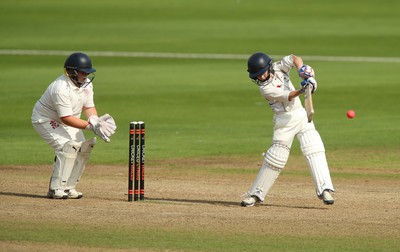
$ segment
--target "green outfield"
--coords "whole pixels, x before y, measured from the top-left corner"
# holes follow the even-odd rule
[[[62,73],[66,55],[46,55],[47,51],[190,53],[248,55],[259,50],[277,57],[292,53],[304,57],[306,63],[314,68],[319,89],[314,96],[315,124],[324,141],[333,178],[344,179],[387,180],[399,186],[400,180],[400,136],[397,98],[398,93],[400,58],[399,1],[312,1],[210,0],[88,1],[39,1],[5,0],[0,3],[0,75],[1,91],[0,172],[4,173],[13,167],[50,166],[55,153],[36,134],[30,123],[32,107],[50,83]],[[173,160],[226,159],[233,158],[256,160],[270,146],[272,130],[272,112],[254,84],[249,81],[246,71],[246,59],[228,59],[92,56],[92,62],[97,71],[94,83],[96,108],[100,114],[108,113],[115,117],[118,128],[110,143],[98,142],[90,161],[92,165],[127,166],[129,122],[139,120],[146,121],[146,158],[149,167]],[[149,239],[147,245],[128,244],[137,249],[200,251],[241,251],[235,245],[242,246],[253,239],[251,233],[241,237],[224,235],[209,246],[191,246],[187,241],[212,240],[202,229],[197,240],[195,232],[174,236],[175,230],[170,234],[165,230],[160,230],[161,243],[153,245],[155,239]],[[32,233],[40,223],[26,219],[12,227],[5,215],[1,215],[0,242],[24,242],[36,244],[52,244],[52,240],[46,237],[52,231],[50,224]],[[90,234],[99,239],[108,233],[90,227],[74,230],[79,234],[86,234],[87,244],[82,239],[78,243],[84,247],[127,249],[127,241],[117,237],[117,233],[128,233],[129,227],[116,231],[111,245],[91,238]],[[354,237],[354,249],[338,245],[351,239],[332,238],[338,249],[331,248],[326,251],[379,251],[379,237]],[[296,251],[297,245],[301,243],[301,251],[314,251],[325,249],[324,239],[317,237],[315,243],[300,241],[297,234],[288,234],[287,245],[280,248],[277,243],[269,248],[275,251]],[[383,237],[389,243],[382,250],[397,251],[399,232]],[[202,164],[186,164],[189,171],[197,172],[193,167],[205,168],[201,172],[213,174],[213,169]],[[299,144],[295,140],[289,161],[301,159]],[[12,50],[37,50],[39,55],[12,55]],[[254,251],[266,251],[267,246],[258,240],[253,247]],[[238,170],[222,169],[218,173],[236,177]],[[352,120],[345,118],[348,109],[356,110],[356,117]],[[308,176],[306,172],[286,171],[289,176]],[[8,188],[0,187],[0,197],[7,197]],[[76,227],[58,225],[60,230],[68,232]],[[256,174],[258,166],[243,173]],[[293,71],[292,80],[299,83],[299,79]],[[329,60],[323,57],[349,57]],[[85,132],[87,137],[93,136],[92,132]],[[28,230],[18,235],[26,225]],[[67,244],[71,244],[74,238],[68,238]],[[188,177],[188,183],[196,178]],[[237,181],[247,186],[248,182]],[[125,187],[125,176],[121,181]],[[174,169],[169,162],[168,169]],[[8,208],[0,203],[3,210]]]

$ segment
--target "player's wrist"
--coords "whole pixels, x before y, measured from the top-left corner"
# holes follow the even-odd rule
[[[93,126],[94,125],[90,124],[90,122],[87,122],[87,124],[84,129],[87,130],[93,131]]]

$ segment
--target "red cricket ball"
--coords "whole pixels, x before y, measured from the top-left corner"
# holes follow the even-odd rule
[[[348,110],[347,113],[347,117],[350,119],[354,118],[356,114],[355,111],[351,110]]]

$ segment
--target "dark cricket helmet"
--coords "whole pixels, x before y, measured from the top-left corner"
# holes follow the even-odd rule
[[[92,65],[91,60],[89,56],[85,54],[80,52],[77,52],[70,55],[65,62],[64,67],[67,70],[75,70],[87,73],[91,73],[96,72],[96,69],[92,68]]]
[[[255,53],[249,57],[248,62],[248,67],[247,71],[249,72],[249,77],[252,79],[256,79],[258,75],[259,76],[263,74],[271,67],[273,59],[264,53],[258,52],[259,53]]]
[[[64,67],[65,72],[67,75],[76,86],[81,87],[85,86],[93,81],[94,77],[94,73],[97,70],[93,68],[91,60],[89,56],[85,54],[80,52],[77,52],[70,55],[65,62]],[[78,72],[82,72],[86,73],[90,75],[87,80],[81,83],[78,79]]]

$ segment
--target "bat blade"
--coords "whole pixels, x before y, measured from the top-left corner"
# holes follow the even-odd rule
[[[305,109],[307,113],[308,121],[309,122],[311,122],[313,120],[314,112],[312,97],[312,87],[313,86],[309,85],[306,87],[305,96]]]

